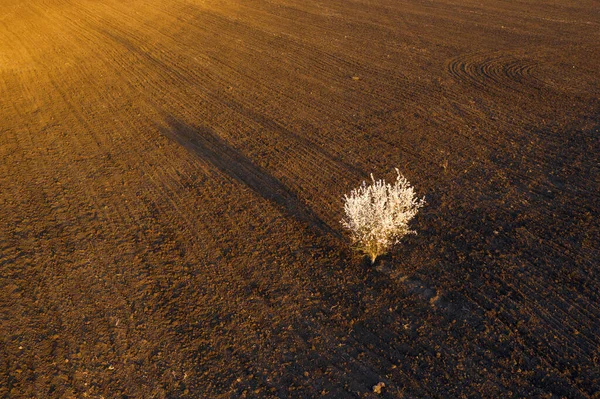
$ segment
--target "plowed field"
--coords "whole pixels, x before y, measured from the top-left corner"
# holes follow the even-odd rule
[[[600,4],[595,0],[125,0],[0,0],[0,398],[600,398]],[[428,202],[411,224],[418,234],[409,236],[374,265],[352,249],[341,225],[344,195],[370,176],[394,180],[397,166]],[[385,383],[379,394],[372,387]]]

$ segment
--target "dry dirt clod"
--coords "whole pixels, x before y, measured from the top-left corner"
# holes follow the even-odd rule
[[[385,386],[385,384],[384,382],[380,382],[374,386],[373,387],[373,392],[377,394],[381,394],[382,390]]]

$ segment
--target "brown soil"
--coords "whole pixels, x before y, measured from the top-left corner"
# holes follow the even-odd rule
[[[600,139],[600,14],[596,0],[327,0],[0,0],[0,398],[299,398],[303,397],[472,398],[600,398]],[[397,166],[429,202],[411,226],[418,231],[373,266],[352,250],[340,224],[343,196],[371,174],[393,180]]]

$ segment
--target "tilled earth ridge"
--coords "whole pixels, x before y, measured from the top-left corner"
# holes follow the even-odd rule
[[[600,222],[600,105],[600,17],[597,1],[497,1],[218,0],[0,0],[0,398],[369,398],[599,398],[600,374]],[[417,231],[373,265],[352,250],[341,226],[343,195],[370,177],[394,179],[397,166],[428,201],[411,225]]]

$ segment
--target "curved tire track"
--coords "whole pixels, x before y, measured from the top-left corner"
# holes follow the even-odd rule
[[[451,59],[448,63],[448,71],[453,78],[460,82],[464,82],[483,90],[514,91],[519,93],[533,89],[539,89],[545,86],[544,83],[535,76],[536,63],[509,54],[483,53],[476,53],[474,54],[465,54]]]

